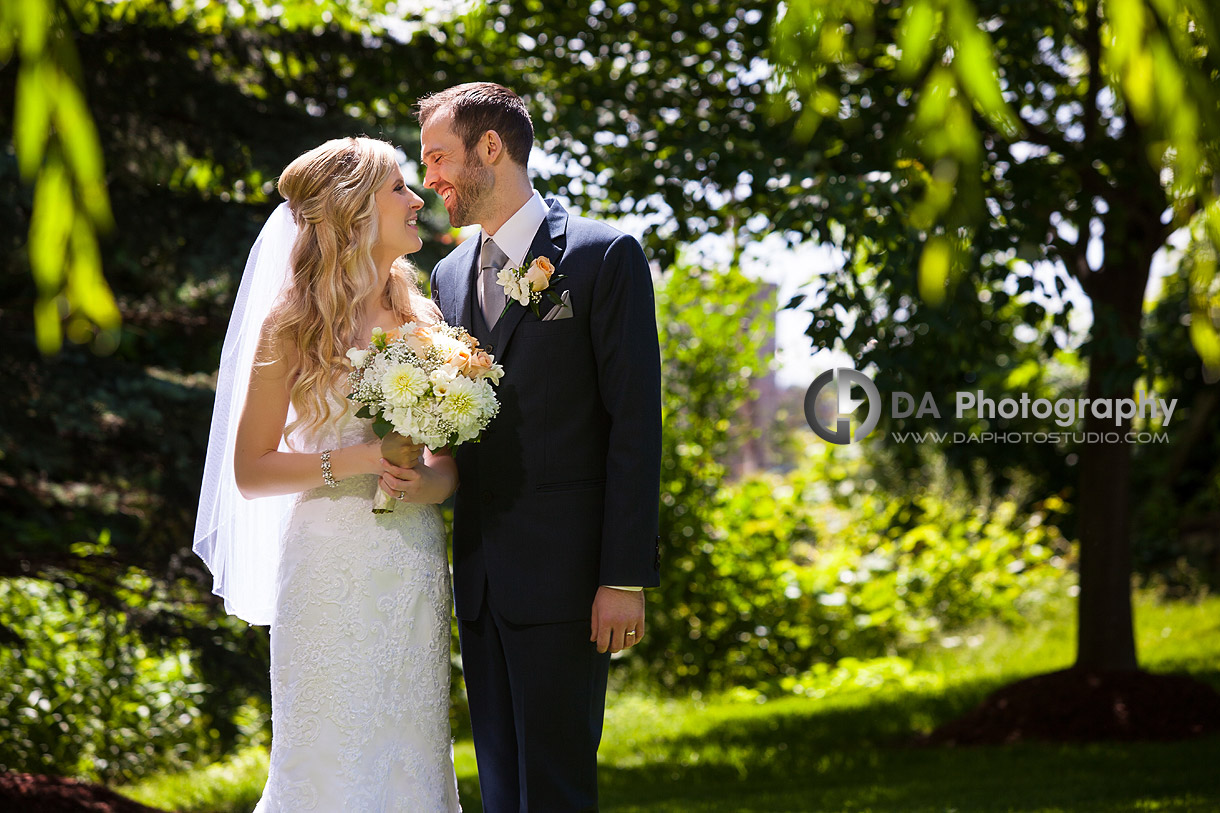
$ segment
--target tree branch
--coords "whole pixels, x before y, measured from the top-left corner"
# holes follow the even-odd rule
[[[1100,21],[1097,3],[1087,3],[1086,7],[1087,23],[1083,39],[1083,45],[1088,64],[1088,102],[1084,106],[1084,116],[1083,127],[1085,135],[1083,144],[1090,145],[1094,143],[1100,111],[1098,106],[1102,80],[1100,69],[1101,50],[1100,35]]]

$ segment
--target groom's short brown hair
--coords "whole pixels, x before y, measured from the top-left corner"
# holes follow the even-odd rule
[[[529,154],[533,145],[534,131],[531,119],[522,99],[511,90],[498,84],[487,82],[475,82],[455,86],[423,98],[416,104],[416,115],[422,127],[436,114],[450,112],[453,116],[453,129],[462,141],[468,153],[488,130],[494,130],[500,137],[510,158],[523,167],[527,166]]]

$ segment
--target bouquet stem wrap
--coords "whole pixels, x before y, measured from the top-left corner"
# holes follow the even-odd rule
[[[375,492],[372,510],[374,514],[392,513],[398,500],[378,487]],[[406,462],[405,454],[400,454],[385,451],[383,446],[383,454],[387,460],[397,466],[405,466]],[[391,431],[391,434],[397,434]]]

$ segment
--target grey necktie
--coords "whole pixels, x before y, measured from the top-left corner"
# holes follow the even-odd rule
[[[503,289],[497,282],[498,272],[508,264],[508,257],[496,244],[492,238],[487,238],[483,248],[483,260],[480,275],[480,283],[482,294],[482,311],[489,329],[494,327],[504,309],[507,300]]]

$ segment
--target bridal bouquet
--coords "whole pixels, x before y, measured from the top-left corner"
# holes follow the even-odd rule
[[[392,430],[433,450],[476,440],[499,410],[499,404],[492,387],[503,376],[503,368],[463,329],[442,323],[426,325],[409,322],[389,332],[374,328],[370,345],[366,349],[352,348],[346,354],[353,367],[349,398],[361,406],[356,416],[373,420],[373,431],[382,439]],[[379,489],[374,500],[374,513],[393,511],[393,499]]]

